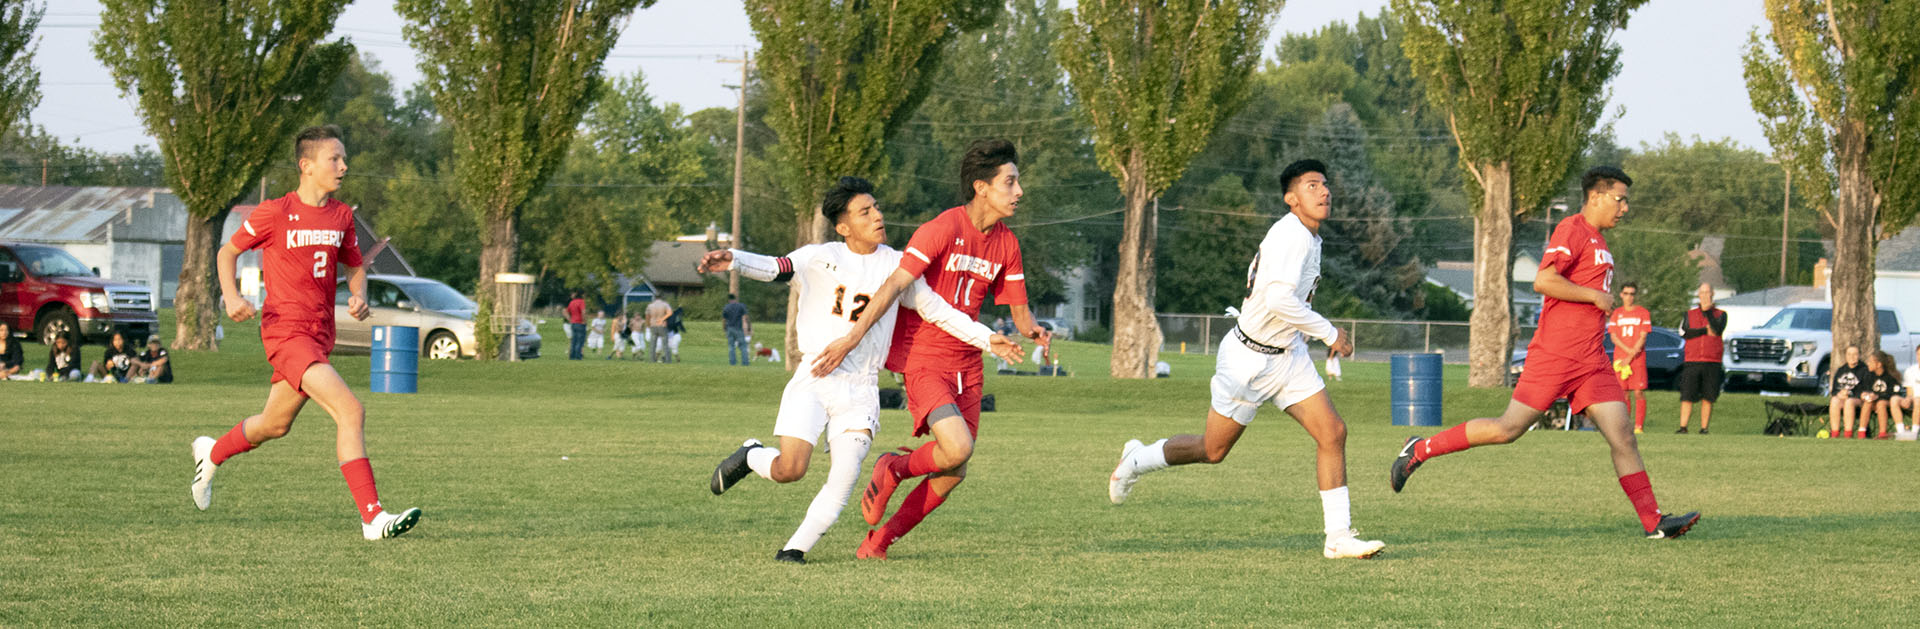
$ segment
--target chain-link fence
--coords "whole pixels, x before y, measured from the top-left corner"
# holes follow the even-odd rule
[[[1470,324],[1462,322],[1396,321],[1357,319],[1331,319],[1334,324],[1346,330],[1355,347],[1354,361],[1385,362],[1393,354],[1418,353],[1442,353],[1446,363],[1463,364],[1467,362]],[[1213,354],[1223,338],[1236,324],[1236,318],[1218,315],[1168,314],[1157,314],[1163,337],[1162,352]],[[1533,334],[1535,326],[1520,326],[1513,346],[1517,349],[1523,347]]]

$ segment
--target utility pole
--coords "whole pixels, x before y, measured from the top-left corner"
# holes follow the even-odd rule
[[[1783,196],[1783,210],[1781,242],[1782,246],[1779,271],[1779,286],[1785,286],[1787,281],[1787,263],[1789,243],[1789,224],[1792,174],[1790,166],[1783,164],[1785,175],[1785,192]]]
[[[749,53],[744,52],[740,59],[721,59],[722,63],[739,63],[741,67],[741,76],[740,83],[737,87],[739,94],[736,118],[736,150],[734,168],[732,211],[732,222],[729,247],[737,249],[743,248],[743,228],[742,224],[745,102],[748,74],[751,64]],[[729,293],[739,296],[739,273],[736,266],[729,273]]]

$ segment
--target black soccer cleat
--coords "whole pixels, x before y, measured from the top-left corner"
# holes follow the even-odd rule
[[[1389,477],[1391,489],[1397,493],[1402,490],[1409,476],[1419,467],[1420,463],[1414,460],[1414,452],[1417,444],[1425,440],[1417,436],[1408,438],[1391,467]]]
[[[1647,534],[1648,539],[1670,539],[1679,537],[1687,533],[1699,520],[1701,516],[1698,511],[1678,515],[1662,514],[1661,518],[1654,531]]]
[[[805,565],[807,560],[804,557],[804,551],[796,549],[783,549],[776,554],[775,560],[779,562],[784,562]]]
[[[741,446],[717,465],[711,477],[710,488],[713,494],[717,495],[721,494],[752,472],[747,463],[747,453],[753,449],[763,447],[759,441],[750,438]]]

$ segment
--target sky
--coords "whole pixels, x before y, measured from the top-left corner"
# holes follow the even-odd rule
[[[1748,147],[1769,150],[1746,94],[1740,59],[1749,31],[1764,24],[1761,0],[1655,0],[1636,12],[1616,40],[1622,47],[1622,70],[1613,83],[1607,118],[1613,119],[1618,141],[1628,148],[1658,142],[1668,133],[1708,139],[1730,138]],[[604,66],[610,76],[642,71],[657,102],[678,102],[689,111],[710,107],[733,107],[738,95],[728,86],[739,83],[739,66],[724,62],[756,47],[741,1],[736,0],[659,0],[653,7],[637,11]],[[48,4],[34,61],[41,71],[43,99],[29,119],[64,141],[107,152],[125,152],[138,145],[156,146],[137,118],[131,99],[121,97],[107,70],[94,57],[90,48],[100,8],[95,0],[62,0]],[[372,54],[401,90],[421,78],[390,0],[361,0],[349,6],[336,25],[334,36],[351,39],[362,53]],[[1358,13],[1374,14],[1388,3],[1384,0],[1290,0],[1275,24],[1275,42],[1281,33],[1313,31],[1335,21],[1351,21]]]

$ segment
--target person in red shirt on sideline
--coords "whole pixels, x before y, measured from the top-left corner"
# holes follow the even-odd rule
[[[569,360],[582,360],[587,331],[585,317],[586,303],[579,291],[573,291],[566,309],[568,319],[569,347]]]
[[[1529,345],[1523,372],[1507,409],[1500,417],[1473,419],[1428,438],[1410,437],[1389,470],[1390,489],[1400,493],[1409,475],[1429,459],[1477,446],[1505,444],[1519,439],[1558,398],[1568,397],[1570,414],[1585,413],[1597,426],[1609,445],[1615,471],[1649,539],[1674,538],[1685,534],[1700,518],[1699,512],[1668,516],[1659,510],[1637,443],[1628,424],[1623,391],[1602,347],[1606,316],[1614,304],[1609,289],[1614,260],[1601,232],[1615,227],[1628,210],[1629,177],[1617,167],[1601,166],[1590,169],[1581,178],[1585,197],[1581,211],[1561,221],[1552,234],[1533,286],[1545,298],[1535,336]]]
[[[1723,382],[1723,336],[1727,321],[1727,313],[1713,305],[1713,287],[1703,282],[1697,289],[1698,305],[1686,313],[1683,335],[1685,340],[1684,359],[1678,377],[1678,387],[1680,395],[1680,425],[1676,433],[1685,435],[1688,431],[1687,425],[1693,404],[1697,401],[1701,406],[1700,434],[1709,434],[1709,422]]]
[[[895,488],[904,478],[930,476],[910,492],[897,512],[882,528],[871,530],[855,556],[885,560],[887,549],[941,504],[964,477],[979,429],[983,363],[980,350],[925,322],[916,312],[908,310],[899,313],[886,369],[903,375],[916,437],[931,434],[934,440],[904,454],[881,454],[861,502],[863,516],[870,526],[880,524]],[[869,307],[885,313],[903,289],[921,277],[948,304],[976,318],[989,291],[997,304],[1009,306],[1019,333],[1044,345],[1050,342],[1050,333],[1035,324],[1028,307],[1019,242],[1003,221],[1014,214],[1022,194],[1016,147],[1004,139],[975,140],[961,158],[962,205],[948,210],[916,229],[898,267],[872,298]],[[879,318],[869,316],[819,354],[812,367],[818,377],[832,372]]]
[[[1649,387],[1644,350],[1651,327],[1651,315],[1646,308],[1636,305],[1637,285],[1630,282],[1623,285],[1620,290],[1622,306],[1613,310],[1607,321],[1607,329],[1613,344],[1614,369],[1626,394],[1627,404],[1634,417],[1634,434],[1643,433],[1646,411],[1645,391]]]
[[[411,529],[422,515],[418,508],[395,514],[382,508],[365,448],[363,407],[328,360],[336,335],[334,311],[340,264],[349,270],[347,312],[361,321],[371,314],[366,299],[367,274],[356,236],[352,207],[332,197],[346,174],[345,149],[339,128],[330,125],[305,128],[295,138],[296,164],[300,173],[298,190],[260,204],[219,251],[217,259],[225,312],[236,323],[253,318],[256,309],[240,295],[236,280],[236,260],[243,251],[261,249],[262,274],[267,291],[262,310],[261,337],[272,372],[265,410],[240,422],[218,440],[202,435],[191,443],[196,468],[191,490],[197,508],[208,510],[212,499],[211,483],[218,465],[269,440],[284,436],[309,397],[316,401],[336,422],[336,456],[361,520],[363,536],[370,541],[394,537]]]

